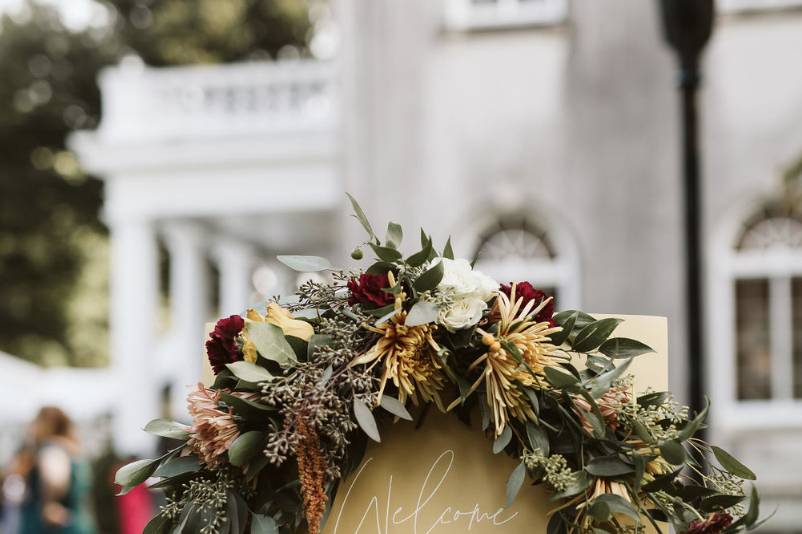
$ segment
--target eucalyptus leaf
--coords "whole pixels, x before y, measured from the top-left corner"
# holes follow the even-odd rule
[[[270,381],[274,378],[265,368],[249,362],[243,361],[240,361],[231,363],[225,365],[239,379],[253,384]]]
[[[634,472],[634,467],[625,463],[614,454],[609,456],[595,457],[586,465],[585,470],[591,475],[599,477],[616,477]]]
[[[360,205],[352,195],[348,193],[346,194],[350,201],[354,212],[354,216],[361,224],[371,239],[376,239],[376,236],[372,228],[368,219]]]
[[[332,264],[328,259],[317,256],[293,255],[277,255],[277,260],[293,270],[300,272],[317,272],[327,270],[332,268]]]
[[[362,401],[358,399],[354,399],[353,404],[353,408],[356,420],[359,425],[368,437],[377,442],[381,441],[376,422],[370,408]]]
[[[165,419],[155,419],[146,424],[144,430],[147,432],[154,435],[167,438],[181,440],[185,440],[189,438],[189,432],[190,428],[186,425],[173,421]]]
[[[579,382],[576,377],[571,374],[557,370],[557,367],[544,367],[544,373],[547,381],[556,388],[561,389],[577,385]]]
[[[454,258],[454,254],[451,241],[451,237],[449,236],[446,243],[445,247],[444,247],[442,256],[445,258],[453,260]]]
[[[318,387],[324,387],[331,378],[333,374],[333,369],[332,365],[328,365],[324,371],[318,383]]]
[[[403,404],[397,399],[386,394],[383,394],[380,403],[381,407],[390,413],[404,420],[412,421],[413,417],[409,413]]]
[[[613,494],[602,494],[595,499],[595,502],[602,502],[606,504],[612,514],[623,514],[628,516],[633,519],[638,523],[640,522],[640,515],[635,507],[629,502],[619,495]]]
[[[249,431],[238,436],[228,449],[229,462],[233,465],[239,467],[246,465],[255,455],[264,449],[267,435],[265,432],[257,431]]]
[[[550,452],[550,445],[547,433],[542,428],[535,425],[531,422],[526,422],[526,432],[529,443],[533,450],[541,449],[543,456],[549,456]]]
[[[598,348],[608,338],[618,325],[622,322],[621,319],[611,318],[606,318],[594,322],[582,328],[576,336],[572,344],[572,349],[577,352],[586,353]]]
[[[644,354],[655,352],[652,348],[639,341],[627,338],[619,337],[607,339],[599,348],[599,351],[609,357],[614,359],[623,358],[631,358]]]
[[[433,247],[431,241],[428,241],[424,244],[422,244],[422,248],[419,252],[415,253],[408,257],[405,261],[409,266],[414,267],[418,267],[422,265],[428,261],[433,251]]]
[[[403,255],[398,250],[394,248],[381,246],[371,243],[370,246],[379,260],[390,263],[395,262],[401,259]]]
[[[632,358],[626,360],[620,365],[596,377],[590,381],[590,386],[593,388],[591,393],[596,399],[608,391],[614,382],[625,374],[634,359]]]
[[[154,477],[165,478],[169,478],[184,474],[197,472],[200,468],[200,464],[198,458],[194,456],[185,456],[183,457],[175,457],[161,464],[153,474]]]
[[[385,241],[388,247],[397,248],[401,245],[403,238],[403,231],[402,227],[398,224],[393,222],[388,223],[387,231]]]
[[[412,306],[408,314],[404,323],[407,327],[417,326],[434,322],[438,318],[439,310],[435,304],[427,301],[420,300]]]
[[[701,428],[707,416],[710,405],[709,399],[706,396],[705,401],[705,406],[703,410],[678,433],[678,441],[683,442],[695,435],[697,431]]]
[[[159,513],[150,520],[142,531],[142,534],[163,534],[169,531],[169,528],[172,523],[171,519],[163,514]]]
[[[492,448],[493,454],[497,454],[505,449],[510,442],[512,437],[512,431],[509,425],[504,427],[501,434],[495,439]]]
[[[566,341],[573,330],[576,321],[578,317],[579,312],[575,312],[570,315],[567,318],[561,325],[562,330],[554,333],[550,335],[551,343],[559,347]]]
[[[319,334],[313,334],[309,340],[307,346],[307,360],[312,361],[314,357],[315,350],[320,347],[329,345],[333,341],[333,337],[329,335]]]
[[[684,448],[681,443],[675,440],[668,440],[660,443],[660,452],[664,459],[673,465],[680,465],[684,464],[687,456]]]
[[[508,480],[506,487],[506,507],[510,507],[515,500],[525,480],[526,474],[526,469],[525,465],[522,461],[512,472]]]
[[[711,448],[714,455],[723,468],[731,474],[746,480],[755,480],[756,476],[753,471],[752,471],[733,456],[731,454],[717,446],[712,446]]]
[[[160,464],[161,459],[142,459],[128,464],[119,469],[115,475],[115,484],[121,485],[121,489],[118,495],[124,495],[140,484],[144,482],[151,477]]]
[[[246,336],[254,345],[261,356],[265,358],[276,362],[283,367],[286,367],[297,362],[297,358],[295,352],[285,337],[282,329],[277,326],[266,322],[247,322],[246,327]]]
[[[436,288],[443,278],[444,270],[444,266],[442,261],[439,261],[418,277],[413,284],[414,289],[419,292],[428,291]]]

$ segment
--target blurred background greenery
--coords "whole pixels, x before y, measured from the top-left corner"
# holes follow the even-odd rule
[[[63,7],[29,0],[4,13],[0,22],[0,246],[0,349],[41,365],[102,366],[108,362],[107,322],[108,308],[108,238],[99,212],[103,194],[101,182],[83,172],[76,158],[65,146],[65,138],[72,129],[93,129],[99,121],[100,104],[96,78],[102,67],[127,59],[157,66],[306,56],[313,26],[308,3],[303,0],[99,0],[92,8],[92,19],[79,27],[65,24]]]

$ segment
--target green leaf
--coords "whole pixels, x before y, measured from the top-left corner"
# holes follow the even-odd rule
[[[197,472],[200,468],[200,464],[198,458],[194,456],[186,456],[182,457],[176,457],[169,460],[160,465],[153,474],[154,477],[165,478],[169,478],[184,474]]]
[[[272,380],[273,376],[264,368],[252,363],[244,361],[239,361],[225,365],[238,378],[246,382],[255,383],[266,382]]]
[[[559,347],[566,341],[574,328],[575,323],[578,317],[579,312],[573,312],[561,325],[562,331],[551,334],[550,338],[552,344]]]
[[[454,254],[451,241],[451,237],[449,235],[449,237],[444,248],[442,256],[448,259],[454,260]]]
[[[369,274],[373,274],[384,275],[393,270],[396,267],[391,263],[379,261],[372,264],[365,272]]]
[[[409,256],[405,261],[409,266],[414,267],[418,267],[424,264],[429,258],[432,252],[432,247],[431,243],[427,243],[420,251],[416,253]]]
[[[231,407],[236,415],[249,419],[259,419],[266,420],[268,416],[276,411],[273,407],[268,406],[257,401],[243,398],[226,392],[221,392],[221,400]]]
[[[444,266],[442,261],[438,261],[437,263],[418,277],[413,284],[414,289],[419,292],[428,291],[436,288],[443,278],[444,270]]]
[[[354,212],[354,216],[361,224],[371,239],[377,239],[368,219],[361,207],[354,197],[351,194],[347,193],[346,194],[350,201]]]
[[[740,503],[746,498],[744,495],[735,495],[719,494],[703,499],[698,509],[703,512],[710,512],[727,509]]]
[[[434,304],[430,302],[421,300],[413,305],[408,314],[404,323],[407,327],[417,326],[434,322],[438,318],[439,308]]]
[[[356,420],[359,425],[368,437],[377,442],[381,441],[376,422],[370,408],[362,401],[358,399],[354,399],[353,404],[353,408]]]
[[[387,411],[400,418],[405,420],[412,421],[413,419],[403,404],[397,399],[388,395],[384,394],[381,399],[380,405]]]
[[[616,454],[608,456],[595,457],[586,465],[585,470],[591,475],[599,477],[616,477],[634,472],[634,467],[621,461]]]
[[[630,359],[626,360],[620,365],[611,370],[596,377],[589,382],[589,384],[592,388],[592,395],[597,398],[607,392],[610,388],[615,380],[624,375],[633,360],[631,357]]]
[[[555,367],[544,367],[544,373],[547,381],[556,388],[561,389],[577,385],[579,382],[576,377],[568,373],[560,371]]]
[[[395,304],[390,304],[379,308],[368,310],[367,311],[369,314],[375,317],[382,317],[382,318],[388,314],[395,312]]]
[[[683,465],[686,459],[686,452],[681,443],[675,440],[668,440],[661,443],[659,448],[664,459],[673,465]]]
[[[651,347],[639,341],[627,338],[619,337],[607,339],[599,348],[600,352],[613,359],[624,358],[631,358],[648,353],[653,353],[654,351]]]
[[[151,519],[143,529],[142,534],[164,534],[169,532],[169,528],[172,524],[172,520],[166,516],[160,513]]]
[[[254,345],[261,356],[265,358],[276,362],[283,367],[296,363],[297,359],[294,351],[285,337],[281,328],[272,324],[265,322],[249,322],[246,323],[246,336]]]
[[[576,314],[575,323],[575,328],[581,329],[597,320],[595,318],[588,314],[578,310],[567,310],[565,311],[559,312],[553,315],[552,319],[560,326],[564,326],[566,322],[570,317],[572,315]]]
[[[313,334],[308,342],[307,349],[307,360],[312,361],[316,349],[320,347],[329,345],[333,341],[333,337],[329,335],[321,334]]]
[[[151,477],[160,464],[161,459],[142,459],[128,464],[119,469],[115,475],[115,483],[121,486],[120,496],[125,494]]]
[[[325,258],[317,256],[295,255],[278,255],[277,260],[293,270],[300,272],[317,272],[333,268],[331,262]]]
[[[398,224],[393,222],[388,223],[387,231],[385,241],[387,246],[398,249],[402,242],[403,238],[403,231],[402,227]]]
[[[545,457],[550,454],[550,445],[547,433],[540,427],[531,422],[526,422],[526,431],[528,440],[532,450],[540,449]]]
[[[590,507],[589,512],[594,519],[599,522],[606,522],[610,518],[611,514],[610,508],[605,501],[597,498]]]
[[[526,474],[526,469],[525,465],[522,461],[512,472],[507,482],[506,489],[506,507],[510,507],[515,500],[525,480]]]
[[[495,439],[492,448],[493,454],[497,454],[506,448],[506,446],[510,443],[512,436],[512,431],[509,425],[504,427],[501,434]]]
[[[318,387],[322,387],[326,385],[326,384],[331,378],[333,374],[333,368],[331,364],[325,368],[323,373],[318,383]]]
[[[228,455],[230,463],[235,466],[241,467],[245,465],[258,453],[264,449],[267,433],[259,431],[250,431],[239,435],[231,445],[228,451]]]
[[[165,419],[154,419],[148,423],[144,428],[145,431],[151,434],[167,438],[181,440],[187,440],[189,437],[189,433],[190,427],[180,423]]]
[[[549,499],[552,501],[560,501],[565,498],[574,496],[586,490],[590,486],[594,479],[588,476],[585,471],[581,471],[574,474],[574,478],[573,482],[569,483],[563,491],[555,494]]]
[[[752,471],[733,456],[731,454],[717,446],[712,446],[711,448],[714,455],[723,468],[731,474],[740,478],[747,480],[756,480],[756,476],[753,471]]]
[[[403,254],[396,249],[382,246],[371,243],[369,245],[373,250],[375,254],[378,259],[384,262],[391,263],[400,260]]]
[[[279,529],[275,520],[271,516],[260,514],[251,514],[251,534],[279,534]]]
[[[602,502],[606,504],[612,514],[623,514],[629,516],[637,522],[640,523],[640,515],[637,510],[632,504],[619,495],[611,494],[602,494],[595,499],[595,502]]]
[[[705,396],[705,408],[678,433],[678,441],[683,442],[695,435],[697,431],[701,428],[707,416],[710,405],[709,399]]]
[[[612,318],[606,318],[594,322],[581,329],[572,343],[572,349],[577,352],[584,353],[590,352],[600,346],[623,320]]]

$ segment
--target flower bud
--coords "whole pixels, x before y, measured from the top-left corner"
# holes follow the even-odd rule
[[[356,247],[351,253],[351,258],[355,260],[361,260],[363,257],[363,253],[361,249],[362,248]]]

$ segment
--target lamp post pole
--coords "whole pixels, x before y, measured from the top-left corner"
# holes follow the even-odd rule
[[[696,97],[700,82],[700,56],[712,33],[714,13],[714,0],[659,0],[661,9],[665,39],[675,53],[677,58],[682,111],[683,169],[683,200],[687,321],[687,345],[689,368],[690,404],[697,410],[702,409],[704,380],[703,294],[702,287],[703,265],[702,242],[702,194],[699,151]]]

